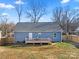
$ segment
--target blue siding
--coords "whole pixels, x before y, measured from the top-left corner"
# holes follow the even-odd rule
[[[46,33],[42,33],[41,36],[43,38],[51,38],[52,33],[50,32]]]
[[[59,41],[61,41],[62,38],[61,37],[62,33],[61,35],[61,32],[55,32],[57,33],[53,33],[57,36],[53,36],[53,40],[54,42]]]
[[[61,32],[47,32],[45,33],[40,33],[42,34],[34,33],[33,34],[33,38],[48,38],[52,39],[52,41],[56,42],[57,41],[61,41]]]
[[[15,32],[14,34],[16,41],[24,41],[25,39],[28,35],[28,33],[24,32]]]
[[[32,33],[33,38],[48,38],[52,39],[52,41],[56,42],[57,41],[61,41],[61,32],[45,32],[47,33],[42,32],[41,34],[36,33]],[[15,35],[14,33],[16,41],[24,41],[27,36],[28,38],[28,33],[26,32],[15,32]]]
[[[51,38],[52,36],[51,37],[52,33],[50,32],[46,33],[37,34],[39,33],[33,33],[33,38]]]

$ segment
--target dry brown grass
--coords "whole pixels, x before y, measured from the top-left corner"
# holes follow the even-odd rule
[[[28,47],[30,46],[23,47],[19,47],[7,46],[6,47],[4,46],[2,47],[1,45],[0,50],[0,59],[79,59],[79,49],[75,48],[73,45],[66,43],[56,43],[55,45],[51,45],[41,46],[32,46]]]

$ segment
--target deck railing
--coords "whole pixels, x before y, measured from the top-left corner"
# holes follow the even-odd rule
[[[36,38],[28,39],[30,38],[25,38],[25,43],[47,43],[51,42],[51,39],[49,38]]]

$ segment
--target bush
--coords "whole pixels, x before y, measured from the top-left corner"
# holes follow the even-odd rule
[[[2,38],[0,41],[0,45],[9,45],[14,43],[14,38],[9,37],[7,38]]]
[[[48,45],[52,45],[52,42],[49,42]]]

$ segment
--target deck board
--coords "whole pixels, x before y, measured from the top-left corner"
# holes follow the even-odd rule
[[[51,41],[47,39],[33,39],[31,40],[27,40],[26,43],[50,43]]]

